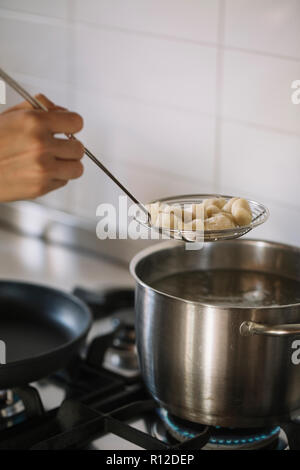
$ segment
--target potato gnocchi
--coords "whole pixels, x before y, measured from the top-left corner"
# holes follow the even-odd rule
[[[203,230],[207,231],[216,230],[231,229],[237,227],[246,226],[250,224],[252,220],[252,214],[251,209],[247,200],[242,198],[235,197],[228,200],[222,197],[217,198],[211,198],[205,199],[201,204],[187,204],[183,207],[179,205],[169,205],[158,202],[153,203],[145,206],[151,215],[151,223],[155,226],[164,229],[193,231]]]

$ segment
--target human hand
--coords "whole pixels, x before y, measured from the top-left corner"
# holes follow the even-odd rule
[[[0,202],[35,198],[66,185],[69,180],[80,177],[83,172],[83,166],[80,160],[84,154],[84,147],[80,141],[57,137],[57,133],[77,133],[83,128],[83,121],[80,115],[55,105],[41,94],[35,97],[48,108],[48,112],[34,109],[26,102],[9,109],[0,114]]]

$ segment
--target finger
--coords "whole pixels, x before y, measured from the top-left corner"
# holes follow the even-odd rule
[[[51,153],[57,157],[62,159],[75,160],[79,160],[83,157],[84,153],[84,148],[83,144],[79,141],[74,139],[65,139],[53,138],[51,145]]]
[[[45,123],[48,129],[53,133],[74,133],[78,132],[82,129],[83,125],[83,121],[82,117],[78,114],[74,112],[55,110],[51,110],[50,112],[46,113],[41,116]]]
[[[42,94],[38,94],[34,96],[37,100],[39,102],[47,108],[48,110],[55,109],[56,107],[55,103],[53,102],[44,95]]]
[[[66,108],[57,105],[47,98],[44,94],[38,94],[34,96],[36,99],[50,110],[54,109],[59,110],[66,110]],[[27,109],[32,109],[33,107],[29,102],[25,101],[24,101],[4,111],[3,114],[18,110]]]
[[[67,111],[67,108],[57,105],[44,95],[42,94],[36,94],[35,97],[39,103],[40,103],[45,106],[48,110],[62,110]]]
[[[56,159],[51,168],[51,173],[55,179],[62,180],[67,180],[79,178],[83,172],[83,166],[80,161],[70,160],[64,160]]]

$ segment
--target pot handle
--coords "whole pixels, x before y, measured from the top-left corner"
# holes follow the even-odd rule
[[[270,325],[262,324],[250,321],[244,321],[240,326],[240,334],[243,336],[261,335],[270,336],[286,336],[300,334],[300,324],[290,324]]]

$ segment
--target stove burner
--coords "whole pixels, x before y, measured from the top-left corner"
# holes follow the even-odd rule
[[[127,377],[134,377],[138,376],[140,372],[139,369],[136,349],[135,340],[135,330],[133,324],[125,323],[120,322],[113,337],[112,344],[107,350],[105,355],[103,364],[107,369]]]
[[[280,430],[279,426],[249,429],[225,428],[218,426],[211,428],[213,429],[212,434],[207,444],[204,448],[209,449],[254,449],[265,448],[270,446],[278,441]],[[196,437],[196,435],[202,432],[205,426],[187,421],[172,415],[165,409],[159,409],[158,413],[166,427],[169,434],[179,442],[183,442],[189,439]]]
[[[13,425],[25,420],[25,407],[23,402],[17,394],[11,390],[0,390],[0,430],[13,426]]]

